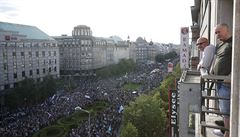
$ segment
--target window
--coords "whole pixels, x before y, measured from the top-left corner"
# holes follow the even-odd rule
[[[22,71],[22,77],[25,77],[25,71]]]
[[[49,56],[51,56],[51,51],[48,52]]]
[[[9,89],[10,87],[9,83],[8,85],[7,83],[5,86],[4,84],[4,89]]]
[[[14,78],[17,78],[17,73],[14,73]]]
[[[40,52],[36,51],[36,57],[39,57],[39,53]]]
[[[33,75],[33,71],[31,69],[29,72],[30,77],[31,76]]]
[[[29,51],[29,57],[32,57],[32,53],[33,52]]]
[[[57,70],[57,68],[55,66],[54,69],[55,73]]]
[[[39,75],[39,69],[36,69],[36,74]]]
[[[45,51],[42,51],[42,56],[45,57]]]
[[[7,70],[7,63],[2,64],[4,65],[4,70]]]
[[[46,71],[44,67],[43,69],[43,74],[45,74],[45,70]]]
[[[51,72],[51,66],[49,69],[49,72]]]
[[[54,56],[56,56],[56,51],[54,51]]]
[[[13,52],[12,56],[13,54],[14,58],[16,56],[16,52]]]
[[[21,52],[21,56],[24,56],[24,52]]]

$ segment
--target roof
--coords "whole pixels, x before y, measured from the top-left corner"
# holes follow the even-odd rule
[[[17,32],[21,35],[26,35],[27,40],[28,39],[32,39],[47,40],[55,40],[49,36],[45,33],[39,29],[37,27],[33,26],[18,24],[8,23],[4,22],[0,22],[0,30],[8,31],[12,31]]]
[[[110,40],[111,38],[116,44],[120,41],[124,41],[118,36],[110,36]]]

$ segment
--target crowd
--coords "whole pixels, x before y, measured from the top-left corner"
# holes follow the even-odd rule
[[[35,106],[29,107],[19,108],[13,112],[6,111],[8,109],[3,109],[1,114],[2,120],[0,123],[0,136],[7,137],[25,137],[32,136],[36,132],[42,128],[50,125],[61,117],[65,117],[73,113],[75,107],[79,106],[83,107],[91,104],[95,101],[99,100],[103,100],[109,102],[110,106],[103,111],[98,113],[95,117],[91,117],[90,124],[90,133],[92,137],[113,137],[117,136],[121,121],[122,111],[119,111],[120,107],[121,109],[137,96],[143,93],[147,92],[156,87],[158,87],[162,79],[163,73],[166,73],[166,68],[163,68],[163,66],[158,64],[152,64],[144,66],[139,66],[137,70],[133,72],[128,73],[121,77],[104,79],[94,77],[92,78],[83,78],[78,81],[78,87],[71,92],[66,92],[62,94],[53,96],[41,104]],[[70,131],[67,136],[70,137],[84,137],[88,136],[89,128],[88,121],[85,121],[76,128]],[[120,87],[126,82],[141,83],[141,87],[138,91],[132,92],[126,92]],[[162,70],[157,72],[151,73],[152,70],[157,69]]]

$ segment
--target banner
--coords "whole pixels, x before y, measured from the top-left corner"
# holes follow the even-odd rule
[[[171,73],[173,70],[173,63],[169,62],[168,65],[168,73]]]
[[[180,46],[181,44],[180,53],[180,68],[183,69],[188,69],[189,67],[189,28],[187,27],[182,27],[181,30],[181,39]]]

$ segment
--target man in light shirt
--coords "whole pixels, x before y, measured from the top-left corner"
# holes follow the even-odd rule
[[[203,52],[202,57],[198,65],[197,70],[200,70],[202,68],[206,69],[209,72],[212,63],[215,55],[215,46],[214,46],[210,44],[209,43],[208,39],[204,37],[200,37],[197,41],[197,44],[196,44],[199,50]]]

